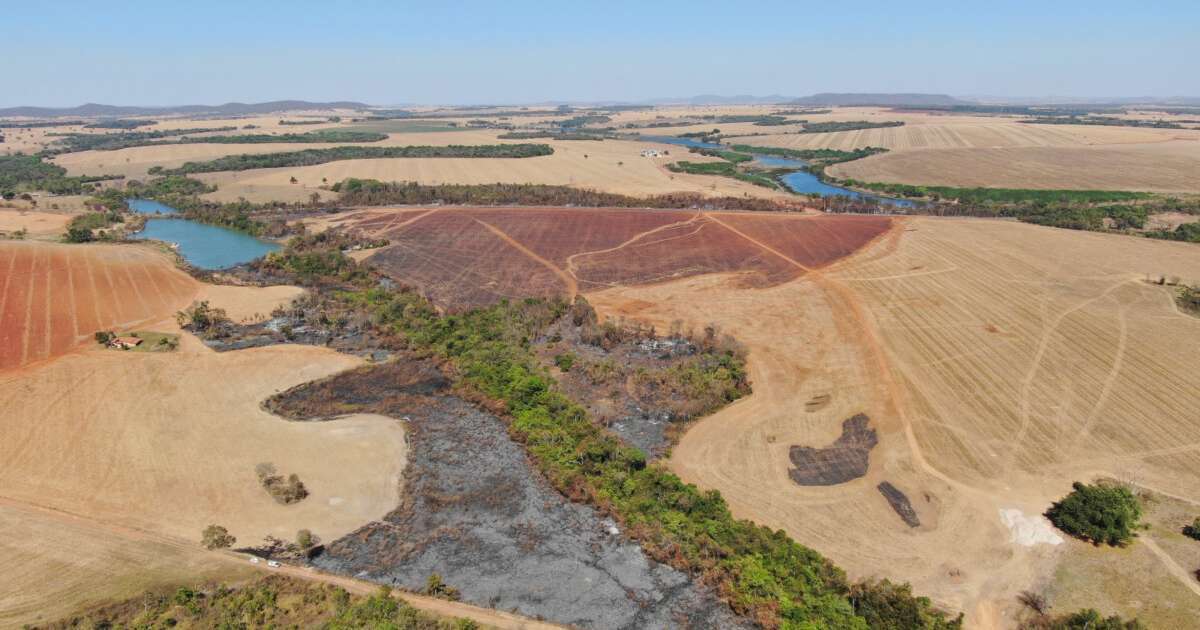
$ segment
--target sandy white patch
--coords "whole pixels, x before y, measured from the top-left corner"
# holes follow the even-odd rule
[[[999,512],[1001,520],[1012,534],[1010,541],[1028,547],[1041,544],[1059,545],[1064,542],[1063,538],[1055,532],[1050,522],[1044,517],[1039,515],[1027,516],[1019,509],[1001,509]]]

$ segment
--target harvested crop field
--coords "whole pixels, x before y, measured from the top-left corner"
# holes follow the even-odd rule
[[[165,254],[143,246],[67,245],[11,241],[0,242],[0,371],[6,370],[59,356],[90,341],[93,333],[99,330],[128,329],[167,317],[188,304],[198,287],[197,283],[177,268]]]
[[[0,498],[0,552],[4,558],[4,570],[0,572],[0,627],[14,628],[29,624],[44,624],[87,608],[118,599],[137,596],[147,589],[178,586],[209,580],[225,582],[252,574],[250,566],[221,555],[206,552],[191,541],[173,539],[133,529],[105,525],[73,514],[44,509]]]
[[[445,208],[355,211],[336,225],[373,238],[387,238],[391,243],[366,259],[398,280],[419,287],[442,306],[468,306],[533,295],[568,295],[615,285],[646,284],[713,272],[738,272],[747,285],[763,286],[791,280],[808,268],[822,267],[856,250],[887,230],[890,219],[871,217],[789,215],[764,216],[747,213],[719,213],[659,210],[566,208]]]
[[[1173,141],[1164,143],[1090,147],[1038,147],[953,149],[889,153],[833,166],[828,170],[832,175],[864,181],[924,185],[934,184],[967,187],[1122,190],[1174,193],[1200,193],[1200,131],[1191,141]]]
[[[196,177],[219,187],[206,197],[223,201],[234,201],[239,197],[260,201],[282,198],[304,198],[321,187],[353,177],[392,181],[411,181],[426,184],[469,184],[526,183],[570,186],[638,196],[679,192],[699,193],[716,196],[788,196],[785,192],[724,177],[671,173],[665,166],[672,158],[644,158],[639,153],[648,147],[679,153],[679,147],[661,143],[611,140],[599,141],[535,140],[552,146],[555,154],[530,158],[410,158],[345,160],[310,166],[205,174]],[[439,144],[424,139],[456,135],[449,133],[420,134],[421,140],[410,144]],[[521,141],[497,141],[494,135],[471,144],[493,144]],[[710,161],[719,159],[688,154],[688,161]]]
[[[320,426],[291,424],[260,409],[259,402],[280,389],[356,365],[359,360],[322,348],[268,348],[218,355],[187,334],[176,351],[167,353],[120,352],[99,347],[90,338],[96,327],[180,333],[172,314],[194,299],[207,299],[237,319],[256,318],[300,293],[295,287],[209,287],[178,271],[164,254],[144,245],[114,246],[0,242],[0,263],[16,270],[0,277],[5,303],[3,325],[6,369],[0,372],[0,399],[7,402],[0,420],[0,522],[10,571],[0,572],[0,625],[104,598],[130,595],[151,585],[208,575],[212,565],[197,555],[200,529],[213,522],[225,526],[246,545],[268,534],[290,540],[301,527],[332,539],[393,508],[405,454],[403,429],[391,419],[354,416]],[[298,474],[309,490],[308,499],[291,506],[278,505],[259,485],[254,467],[264,461]],[[28,584],[57,585],[27,591]]]
[[[1017,592],[1047,583],[1071,547],[1017,544],[999,514],[1007,508],[1038,516],[1074,482],[1105,474],[1199,502],[1200,432],[1194,421],[1200,398],[1193,376],[1200,372],[1200,321],[1176,311],[1168,289],[1145,283],[1146,274],[1179,276],[1186,282],[1200,282],[1200,249],[1192,245],[1052,229],[1002,221],[914,218],[854,255],[783,284],[753,289],[729,275],[696,276],[654,286],[618,287],[587,294],[600,312],[664,326],[677,319],[699,327],[711,321],[746,344],[753,395],[696,423],[672,453],[669,465],[687,481],[722,491],[736,515],[784,530],[827,555],[857,578],[875,575],[912,581],[915,590],[966,614],[971,624],[1012,625]],[[840,438],[843,420],[860,411],[869,415],[878,436],[865,476],[832,486],[800,486],[792,477],[792,445],[825,446]],[[1154,580],[1176,580],[1176,571],[1165,562],[1143,563]]]
[[[387,512],[395,504],[404,456],[403,432],[394,421],[372,417],[353,417],[321,425],[301,425],[284,421],[259,408],[259,403],[277,390],[357,365],[359,360],[327,349],[295,346],[263,348],[217,354],[185,334],[177,351],[169,353],[129,353],[96,348],[35,367],[0,375],[0,398],[11,401],[0,421],[0,429],[6,437],[1,446],[0,495],[36,505],[72,511],[103,522],[140,528],[194,541],[209,523],[222,524],[245,543],[255,543],[268,533],[289,540],[299,528],[308,528],[326,538],[337,536]],[[279,505],[262,489],[255,475],[256,464],[270,461],[281,471],[297,473],[309,490],[309,497],[296,505]],[[163,331],[167,321],[153,326]]]

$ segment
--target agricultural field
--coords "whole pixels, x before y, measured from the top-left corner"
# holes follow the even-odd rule
[[[117,352],[102,348],[91,339],[98,329],[141,329],[180,334],[173,313],[194,300],[207,300],[236,320],[257,320],[301,294],[295,287],[256,288],[203,285],[177,269],[167,256],[146,245],[61,245],[39,242],[0,242],[4,309],[0,399],[7,401],[0,428],[5,438],[0,445],[0,523],[12,564],[0,581],[1,625],[111,597],[129,596],[151,584],[219,574],[224,570],[199,554],[199,530],[212,523],[222,524],[244,543],[255,544],[268,534],[290,540],[301,527],[328,539],[339,536],[395,507],[405,452],[404,430],[392,420],[362,414],[323,424],[287,422],[260,409],[259,402],[280,389],[355,366],[362,360],[323,348],[286,346],[219,355],[190,335],[181,335],[179,349],[168,353]],[[278,504],[260,487],[254,468],[265,461],[296,475],[307,485],[309,497],[295,506]],[[54,585],[28,592],[29,583]]]
[[[910,219],[853,257],[780,286],[749,290],[731,276],[708,275],[647,287],[616,287],[587,295],[601,312],[663,325],[675,319],[733,330],[748,348],[752,396],[697,423],[674,450],[669,465],[686,480],[723,491],[737,515],[786,530],[859,576],[878,575],[912,581],[914,589],[967,614],[970,625],[1011,625],[1017,591],[1045,585],[1072,550],[1013,537],[1000,517],[1000,510],[1019,510],[1019,520],[1036,517],[1080,479],[1107,475],[1196,501],[1195,455],[1200,433],[1191,420],[1199,392],[1187,379],[1200,367],[1192,347],[1200,322],[1175,310],[1168,290],[1145,282],[1146,274],[1174,274],[1195,282],[1200,252],[1187,245],[1072,232],[997,221]],[[824,447],[837,441],[847,417],[864,412],[878,435],[865,476],[834,486],[799,486],[790,476],[792,446]],[[907,523],[877,486],[885,481],[908,497],[918,525]],[[1155,579],[1176,580],[1170,564],[1151,562]],[[1153,611],[1126,606],[1121,612],[1154,624]]]
[[[521,208],[432,208],[403,211],[384,209],[355,211],[337,227],[368,237],[389,239],[390,245],[371,252],[366,260],[401,281],[419,287],[437,303],[454,308],[486,304],[505,298],[577,294],[610,286],[646,284],[707,273],[737,272],[742,283],[757,286],[781,283],[800,275],[802,269],[764,251],[748,234],[756,234],[786,251],[784,255],[807,266],[819,267],[848,254],[888,229],[888,218],[786,215],[768,217],[749,213],[729,213],[619,209]]]
[[[164,255],[146,247],[74,246],[15,241],[0,241],[0,346],[0,372],[57,357],[90,342],[97,330],[130,329],[168,317],[188,303],[196,291],[196,284]]]
[[[803,117],[812,121],[853,120],[902,120],[905,126],[812,134],[771,133],[772,127],[757,127],[753,134],[768,130],[768,135],[730,139],[752,145],[799,149],[830,149],[849,150],[870,146],[889,148],[889,153],[833,166],[827,171],[833,176],[864,181],[929,185],[1069,189],[1132,190],[1173,193],[1200,193],[1200,129],[1160,129],[1089,125],[1044,125],[1020,123],[1021,117],[893,112],[871,108],[835,108],[834,113]],[[689,128],[670,128],[672,134],[696,130]],[[739,134],[740,130],[722,128],[722,133]]]
[[[1200,193],[1200,132],[1189,132],[1197,135],[1194,140],[1170,140],[1152,144],[1146,143],[1068,147],[1037,146],[1033,147],[951,149],[888,153],[831,167],[828,172],[835,176],[863,181],[916,184],[934,183],[962,187],[1123,190],[1168,193]]]
[[[694,192],[711,195],[760,196],[783,195],[777,191],[726,178],[672,173],[665,166],[669,159],[642,158],[639,152],[649,148],[683,153],[679,148],[660,143],[606,140],[602,141],[569,141],[547,140],[554,150],[554,155],[521,159],[499,158],[418,158],[347,160],[312,166],[210,174],[196,177],[219,187],[209,198],[234,201],[238,196],[259,201],[287,196],[307,196],[321,187],[351,177],[392,181],[414,181],[427,184],[457,183],[461,184],[524,183],[563,185],[633,195],[646,195],[673,192]],[[463,143],[449,136],[488,133],[473,131],[422,134],[421,144]],[[492,131],[490,138],[476,141],[490,144],[521,141],[497,141]],[[718,159],[689,155],[688,160],[705,161]]]
[[[0,572],[0,626],[5,628],[50,622],[88,608],[118,599],[133,597],[147,590],[185,585],[208,580],[226,582],[250,576],[250,565],[206,552],[193,542],[131,528],[101,523],[75,513],[49,509],[0,498],[0,550],[6,559],[4,572]]]

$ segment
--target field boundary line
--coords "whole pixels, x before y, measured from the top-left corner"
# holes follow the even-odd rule
[[[483,226],[507,244],[549,270],[565,283],[569,296],[569,301],[573,301],[579,292],[577,279],[553,263],[522,244],[500,229],[476,217],[470,217],[476,222]]]

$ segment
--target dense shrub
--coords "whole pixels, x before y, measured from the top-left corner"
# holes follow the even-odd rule
[[[1055,504],[1045,514],[1056,526],[1071,535],[1099,544],[1123,546],[1131,542],[1136,535],[1141,515],[1141,505],[1128,487],[1106,484],[1087,485],[1076,481],[1071,493]]]
[[[1145,628],[1135,619],[1126,621],[1117,616],[1104,617],[1097,611],[1093,609],[1087,609],[1073,613],[1056,616],[1041,616],[1020,625],[1022,630],[1141,630]]]
[[[947,620],[941,615],[932,612],[931,602],[925,597],[913,597],[910,585],[893,583],[887,580],[862,582],[851,587],[849,596],[857,614],[865,619],[869,627],[875,630],[905,630],[915,628],[955,628],[959,624]]]
[[[232,323],[222,308],[211,307],[207,301],[196,301],[185,309],[176,313],[176,320],[180,327],[191,331],[201,337],[207,339],[217,338],[225,335],[227,327]]]
[[[1197,517],[1192,523],[1183,527],[1182,532],[1185,535],[1196,540],[1200,540],[1200,517]]]
[[[286,505],[296,503],[306,498],[309,493],[296,474],[290,474],[286,478],[278,474],[273,464],[267,463],[261,463],[255,466],[256,475],[260,483],[270,496],[279,503]]]
[[[899,121],[884,121],[880,122],[862,121],[833,121],[829,122],[806,123],[801,133],[827,133],[856,130],[895,127],[903,126],[905,122]]]

